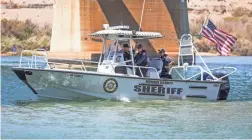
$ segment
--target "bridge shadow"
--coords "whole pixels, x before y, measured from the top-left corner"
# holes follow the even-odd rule
[[[138,24],[122,0],[97,0],[100,6],[110,25],[117,25],[121,24],[125,25],[129,25],[131,30],[137,30],[139,29],[139,25]],[[145,46],[145,49],[149,52],[155,52],[155,50],[150,42],[146,39],[147,40],[137,40],[137,43],[139,43]]]
[[[183,4],[181,1],[182,0],[163,0],[165,4],[165,5],[169,12],[171,16],[171,18],[174,24],[178,38],[184,34],[188,34],[189,32],[189,26],[188,15],[187,4],[187,0],[184,0]]]

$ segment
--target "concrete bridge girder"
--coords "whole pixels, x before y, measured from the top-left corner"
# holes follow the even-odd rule
[[[54,6],[54,14],[53,27],[50,52],[53,55],[57,53],[66,55],[67,54],[72,53],[74,58],[88,58],[92,57],[92,54],[98,54],[101,48],[101,43],[95,41],[88,37],[88,34],[102,29],[101,25],[107,23],[111,25],[116,25],[120,24],[129,25],[131,29],[138,30],[141,16],[142,5],[144,0],[69,0],[58,0]],[[164,48],[170,52],[178,52],[178,39],[181,34],[189,32],[188,17],[186,6],[186,0],[146,0],[141,30],[144,31],[158,31],[165,35],[164,39],[148,40],[142,40],[137,42],[144,45],[150,55],[155,55],[158,49]]]

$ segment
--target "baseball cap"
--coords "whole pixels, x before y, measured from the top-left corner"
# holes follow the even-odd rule
[[[142,44],[139,44],[137,47],[138,49],[143,47]]]
[[[159,53],[165,53],[165,51],[162,47],[159,51],[158,49]]]
[[[129,48],[129,45],[127,44],[123,44],[124,49],[125,48]]]

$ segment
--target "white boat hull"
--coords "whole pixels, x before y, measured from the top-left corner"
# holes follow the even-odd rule
[[[158,100],[181,99],[186,99],[187,97],[198,98],[205,98],[209,100],[218,100],[218,96],[220,88],[222,82],[206,81],[193,81],[156,79],[133,77],[118,75],[111,75],[92,72],[80,72],[68,70],[41,69],[27,68],[13,68],[13,70],[22,81],[26,83],[31,90],[40,98],[53,98],[69,100],[81,100],[104,99],[111,99],[120,100],[124,99],[133,100]]]

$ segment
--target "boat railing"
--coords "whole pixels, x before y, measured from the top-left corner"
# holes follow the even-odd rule
[[[148,77],[159,78],[159,74],[155,67],[138,66],[128,65],[117,63],[113,64],[111,63],[103,64],[99,65],[99,62],[92,61],[86,60],[78,60],[64,59],[52,58],[55,60],[53,61],[57,60],[64,61],[62,62],[48,62],[50,68],[52,69],[56,68],[57,63],[59,65],[69,64],[67,62],[67,61],[74,62],[76,62],[75,65],[81,65],[80,70],[85,71],[91,71],[90,68],[92,69],[96,69],[95,71],[99,72],[98,69],[99,66],[112,66],[113,68],[113,72],[109,72],[101,71],[101,73],[104,73],[113,74],[114,71],[114,74],[120,74],[115,72],[116,67],[122,67],[129,68],[131,72],[131,74],[125,73],[126,75],[131,76]],[[137,75],[133,73],[133,68],[134,68],[137,74]],[[71,62],[70,65],[67,69],[71,69]],[[65,68],[67,67],[62,67]],[[50,59],[52,59],[51,57]]]
[[[210,69],[211,73],[212,72],[219,70],[229,70],[231,71],[221,77],[218,78],[218,80],[222,80],[224,78],[229,76],[230,75],[231,75],[237,71],[237,68],[233,67],[221,67],[217,68]]]
[[[62,68],[65,69],[74,69],[73,66],[74,65],[78,65],[80,66],[80,70],[85,71],[89,71],[89,69],[97,69],[98,67],[98,62],[94,61],[86,60],[78,60],[68,59],[54,58],[52,57],[50,58],[48,63],[50,67],[48,67],[52,69],[56,68],[56,65],[66,65],[67,63],[68,67],[61,67],[62,70]]]
[[[99,66],[99,62],[87,60],[79,60],[67,59],[48,57],[46,50],[42,49],[38,49],[34,50],[23,50],[21,53],[19,67],[26,67],[33,68],[52,69],[65,69],[74,70],[79,69],[82,71],[97,71]],[[131,68],[132,72],[131,76],[136,76],[136,74],[140,77],[150,77],[159,78],[159,74],[156,69],[157,68],[152,67],[127,65],[119,63],[115,64],[117,65],[111,64],[106,64],[109,65],[113,65],[118,67],[122,67]],[[133,69],[135,69],[135,75],[133,72]],[[25,55],[29,54],[29,56]],[[41,63],[40,64],[40,65],[37,64]],[[76,65],[76,67],[73,66]],[[100,64],[103,65],[105,64]],[[115,71],[115,66],[114,69]]]
[[[147,66],[141,66],[133,65],[133,63],[132,59],[128,60],[124,60],[124,58],[123,53],[119,52],[115,53],[116,52],[112,52],[108,51],[110,52],[106,54],[108,55],[105,55],[103,60],[100,58],[99,69],[96,71],[98,72],[114,74],[120,73],[122,74],[126,74],[131,76],[148,77],[160,78],[157,70],[155,67]],[[121,70],[121,72],[116,71],[120,68],[121,67],[125,67],[119,70]],[[117,67],[118,69],[116,69]],[[126,71],[128,72],[125,72]]]
[[[191,80],[196,77],[198,79],[199,79],[199,75],[201,81],[205,80],[204,75],[205,74],[209,75],[209,79],[207,80],[212,80],[217,81],[221,80],[226,77],[234,73],[237,69],[234,67],[222,67],[211,69],[207,66],[205,62],[195,47],[193,43],[193,39],[191,35],[189,34],[184,34],[181,38],[180,43],[178,61],[178,66],[172,67],[169,72],[170,75],[174,70],[177,75],[178,75],[180,79],[187,80]],[[199,72],[189,77],[186,77],[186,75],[188,68],[194,68],[199,69]],[[225,70],[226,71],[221,73],[224,76],[218,77],[213,73],[218,70]],[[196,53],[203,65],[203,66],[195,64],[195,60]],[[186,57],[190,56],[191,60],[184,60],[185,55]],[[179,72],[179,70],[182,70],[182,72]]]
[[[160,78],[159,74],[156,68],[152,67],[144,66],[139,66],[133,65],[135,66],[131,65],[119,64],[115,66],[118,67],[123,67],[130,68],[131,71],[132,69],[132,73],[127,75],[132,76],[136,76],[143,77],[156,78]],[[133,73],[133,69],[135,69],[135,74]],[[114,70],[115,72],[115,68],[114,66]]]
[[[200,76],[200,80],[203,81],[204,79],[204,75],[205,73],[209,75],[212,79],[214,81],[219,81],[226,77],[227,77],[237,71],[238,70],[234,67],[223,67],[215,68],[207,70],[203,69],[200,65],[194,65],[192,66],[176,66],[171,68],[169,72],[169,74],[171,74],[173,70],[174,70],[179,77],[180,78],[184,80],[191,80],[196,77]],[[188,68],[197,68],[201,71],[189,77],[186,77],[184,74],[183,76],[184,72],[186,72]],[[226,73],[222,75],[224,76],[218,77],[217,77],[213,75],[214,71],[218,71],[216,70],[225,70],[225,72],[222,73]],[[182,69],[183,73],[182,73],[177,70]],[[228,73],[227,71],[228,69],[229,71]]]
[[[20,58],[19,67],[26,67],[28,66],[30,68],[42,68],[47,69],[45,68],[51,69],[55,69],[57,68],[56,65],[62,65],[61,69],[72,69],[71,66],[74,65],[80,65],[80,69],[83,71],[87,71],[87,69],[97,69],[98,67],[98,62],[86,60],[79,60],[67,59],[55,58],[51,57],[49,58],[47,53],[46,50],[42,49],[37,49],[35,50],[23,50],[21,53]],[[68,67],[64,67],[63,65],[66,65],[67,63]],[[41,65],[38,65],[39,64]]]
[[[38,63],[44,63],[44,65],[48,66],[46,67],[50,66],[48,64],[47,53],[45,49],[37,49],[33,50],[23,50],[21,53],[19,65],[19,67],[23,67],[24,66],[23,63],[27,62],[29,68],[39,68],[38,65]]]
[[[139,71],[141,75],[141,77],[157,78],[158,78],[159,80],[160,76],[156,68],[152,67],[145,67],[139,66],[135,66]],[[145,73],[146,73],[144,76],[142,70],[146,70]]]

